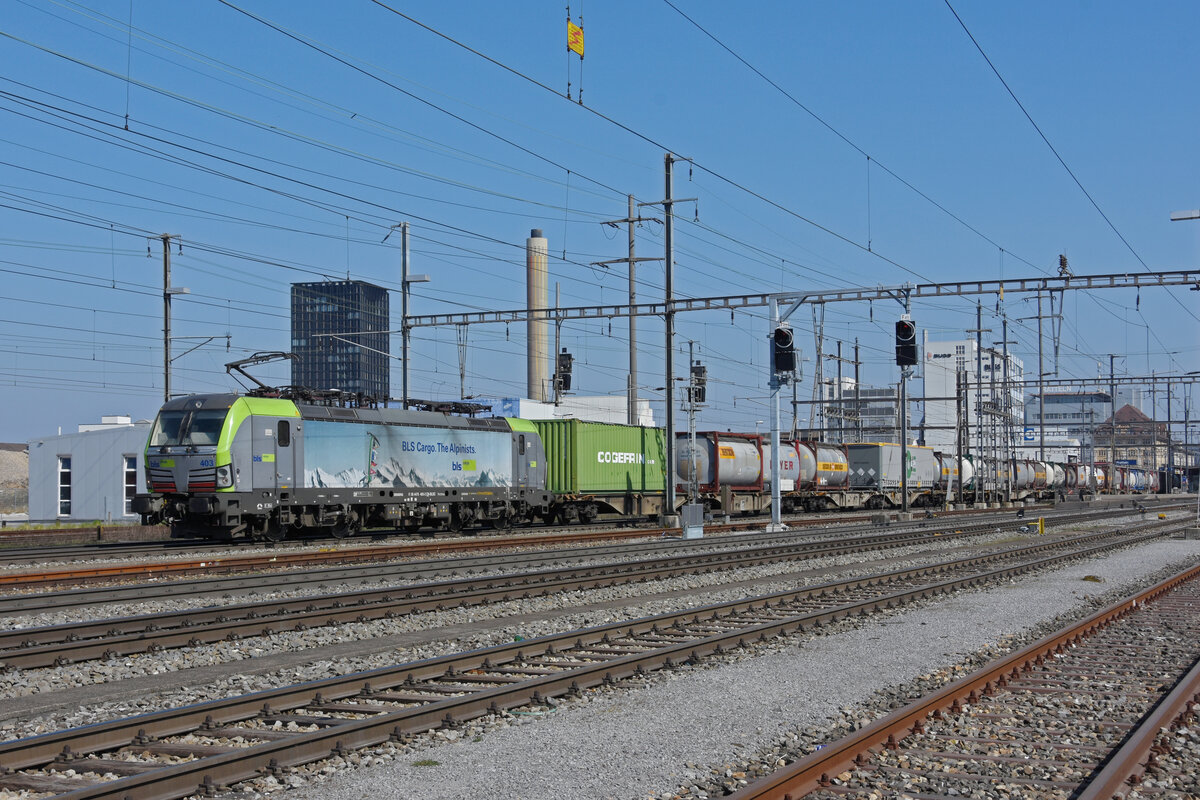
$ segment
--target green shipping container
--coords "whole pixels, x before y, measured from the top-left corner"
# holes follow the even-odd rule
[[[533,423],[542,439],[547,461],[547,490],[557,494],[664,493],[665,447],[662,429],[570,420],[534,420]]]

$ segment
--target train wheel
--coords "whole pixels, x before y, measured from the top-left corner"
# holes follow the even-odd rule
[[[262,535],[265,540],[272,542],[279,542],[285,539],[287,533],[286,529],[275,520],[271,520],[265,526]]]
[[[331,534],[335,539],[345,539],[354,535],[356,531],[354,527],[344,522],[339,522],[329,529]]]
[[[512,525],[512,521],[508,514],[503,511],[500,515],[491,520],[492,528],[498,531],[506,531],[511,529]]]
[[[452,509],[450,518],[447,523],[447,529],[454,533],[460,533],[463,529],[463,521],[457,510],[458,509]]]

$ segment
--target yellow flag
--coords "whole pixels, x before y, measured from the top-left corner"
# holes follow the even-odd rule
[[[568,49],[575,52],[582,58],[584,55],[584,36],[582,28],[569,21],[568,22]]]

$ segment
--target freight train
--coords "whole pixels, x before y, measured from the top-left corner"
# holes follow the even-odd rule
[[[472,418],[437,412],[312,404],[276,397],[211,394],[172,399],[162,407],[150,432],[145,457],[147,494],[134,496],[133,509],[147,522],[166,522],[176,537],[280,539],[295,531],[322,531],[342,539],[368,527],[386,526],[413,531],[426,527],[458,530],[481,523],[503,530],[515,524],[589,522],[604,514],[651,518],[662,513],[665,450],[661,429],[559,420],[533,421],[515,418]]]
[[[148,493],[134,497],[133,508],[148,523],[167,522],[176,537],[279,540],[297,532],[323,532],[342,539],[366,528],[459,530],[484,523],[502,531],[514,525],[656,518],[666,512],[664,430],[566,419],[474,418],[433,411],[355,407],[257,395],[211,394],[172,399],[162,407],[151,430],[144,460]],[[778,460],[760,434],[706,432],[698,435],[696,446],[680,434],[674,468],[680,502],[694,482],[697,501],[716,514],[756,513],[768,510],[777,462],[783,511],[892,507],[901,504],[900,447],[894,444],[782,443]],[[1098,484],[1099,490],[1153,491],[1158,478],[1139,470],[1050,464],[1021,460],[1007,464],[967,459],[959,461],[925,447],[908,448],[908,505],[939,505],[962,483],[962,493],[970,500],[976,477],[987,476],[981,485],[997,486],[1013,472],[1013,499],[1040,497]]]

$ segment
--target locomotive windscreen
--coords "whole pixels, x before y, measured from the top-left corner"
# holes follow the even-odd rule
[[[216,445],[228,410],[224,409],[177,410],[162,410],[157,417],[149,439],[149,446],[196,445],[205,446]]]

